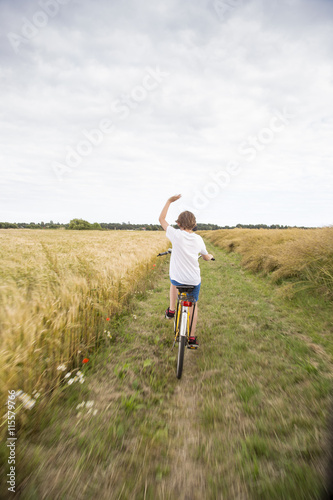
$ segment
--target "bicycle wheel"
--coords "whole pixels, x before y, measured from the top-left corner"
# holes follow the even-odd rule
[[[182,375],[184,358],[185,346],[186,336],[182,335],[180,335],[179,339],[178,348],[177,369],[177,378],[180,379]],[[181,325],[183,318],[181,313],[180,320],[180,325],[179,332],[181,332],[183,327],[184,329],[185,327],[185,332],[186,334],[187,320],[187,316],[185,320],[185,325]]]
[[[180,379],[182,375],[183,366],[185,347],[185,337],[182,336],[180,339],[178,346],[178,351],[177,370],[177,378]]]

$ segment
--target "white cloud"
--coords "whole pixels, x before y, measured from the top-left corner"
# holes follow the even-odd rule
[[[0,88],[3,101],[0,113],[2,182],[1,221],[50,220],[66,222],[75,215],[89,220],[155,222],[165,198],[176,192],[184,192],[183,205],[193,206],[193,191],[203,189],[210,179],[209,173],[223,169],[231,159],[242,164],[241,173],[231,179],[230,185],[199,212],[199,220],[228,224],[241,222],[319,225],[331,223],[332,201],[328,194],[332,186],[332,76],[331,55],[333,38],[332,3],[324,0],[241,1],[221,20],[214,9],[214,3],[198,0],[193,2],[132,0],[121,2],[71,0],[29,41],[21,45],[17,55],[9,43],[7,32],[21,33],[23,16],[31,21],[40,6],[32,0],[15,3],[3,0],[1,51],[2,78]],[[69,146],[75,149],[86,138],[83,132],[98,128],[104,118],[114,123],[114,134],[103,135],[103,141],[59,182],[52,168],[54,161],[64,163]],[[288,125],[257,153],[254,162],[239,154],[239,146],[268,127],[274,113],[285,108],[296,115]],[[126,118],[122,119],[112,106],[115,101],[125,101],[142,83],[148,67],[170,73],[140,102],[130,101]]]

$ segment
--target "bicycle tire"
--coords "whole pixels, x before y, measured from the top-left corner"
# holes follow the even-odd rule
[[[179,336],[178,350],[177,365],[177,378],[180,379],[182,375],[184,361],[185,345],[186,337],[181,335],[180,334],[181,330],[182,314],[180,315]],[[185,327],[187,326],[186,324]]]
[[[182,375],[184,358],[185,346],[185,338],[183,335],[180,339],[178,346],[178,351],[177,370],[177,378],[180,379]]]

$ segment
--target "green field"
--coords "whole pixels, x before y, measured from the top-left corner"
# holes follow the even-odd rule
[[[186,351],[184,373],[180,382],[175,377],[176,350],[172,350],[172,324],[164,319],[163,313],[168,303],[168,266],[166,260],[157,262],[145,292],[135,294],[123,313],[113,317],[107,328],[111,336],[109,344],[94,354],[84,368],[86,383],[59,386],[51,399],[44,398],[28,414],[17,443],[17,484],[20,497],[26,499],[53,498],[89,499],[95,497],[103,499],[318,499],[323,487],[327,457],[327,420],[333,370],[331,303],[315,296],[304,294],[288,301],[279,296],[277,285],[242,268],[239,255],[230,254],[209,244],[208,248],[216,257],[216,262],[201,262],[202,282],[198,327],[199,351]],[[6,460],[7,449],[2,447],[2,458]]]

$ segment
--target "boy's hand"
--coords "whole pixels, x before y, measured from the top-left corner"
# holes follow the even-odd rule
[[[181,194],[173,196],[168,199],[169,202],[172,203],[178,200],[181,196]]]
[[[212,254],[208,254],[206,255],[202,255],[202,258],[206,261],[213,260],[214,258]]]

